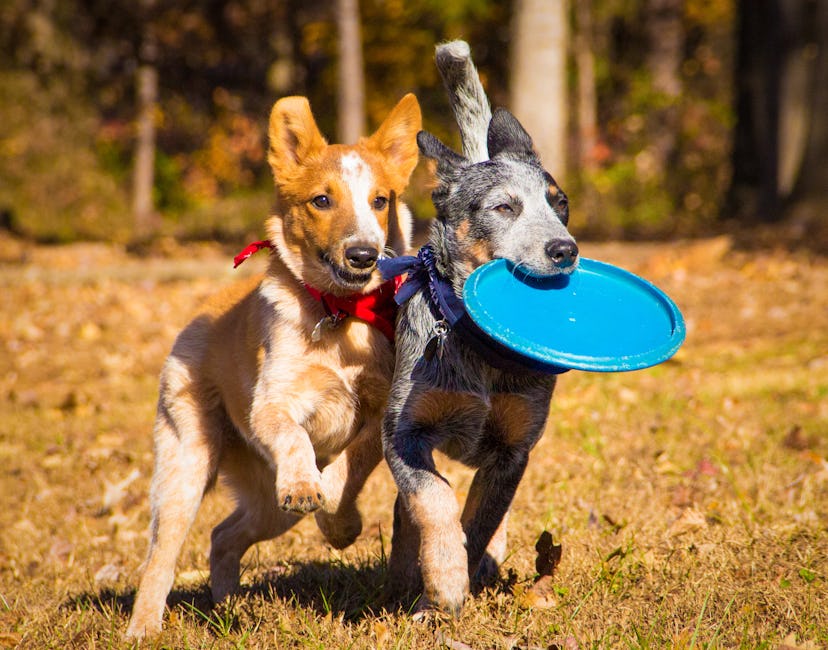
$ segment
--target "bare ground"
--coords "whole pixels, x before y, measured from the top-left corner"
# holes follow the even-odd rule
[[[209,531],[231,507],[222,491],[207,499],[182,553],[163,635],[147,647],[491,648],[828,647],[828,258],[778,249],[734,250],[728,238],[670,244],[583,244],[584,255],[618,264],[653,280],[675,298],[688,320],[688,341],[674,360],[644,372],[605,375],[571,372],[561,378],[545,437],[537,446],[513,507],[509,553],[500,582],[474,597],[458,620],[412,620],[405,610],[412,604],[383,597],[384,559],[389,547],[394,486],[386,469],[377,469],[360,501],[366,528],[356,544],[342,553],[328,548],[310,518],[276,541],[260,544],[245,556],[244,592],[228,606],[212,608],[206,581]],[[174,338],[198,303],[218,287],[260,267],[255,259],[234,273],[229,252],[210,246],[168,247],[151,258],[135,258],[112,246],[85,244],[51,249],[0,238],[0,484],[4,505],[0,519],[0,647],[120,648],[147,542],[147,493],[152,466],[151,430],[159,369]],[[563,549],[555,574],[535,583],[536,540],[545,529]],[[467,471],[442,463],[461,499],[471,482]]]

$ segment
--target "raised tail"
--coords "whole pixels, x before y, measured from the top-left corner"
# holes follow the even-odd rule
[[[492,115],[490,105],[471,57],[470,48],[466,41],[456,40],[441,44],[436,47],[436,63],[449,97],[450,104],[460,131],[463,155],[472,162],[481,162],[489,159],[487,144],[487,134]]]

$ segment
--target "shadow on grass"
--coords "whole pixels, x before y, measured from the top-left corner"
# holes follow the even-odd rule
[[[330,616],[349,624],[357,624],[366,619],[384,615],[409,616],[414,612],[420,596],[420,588],[403,592],[386,586],[386,568],[384,560],[351,564],[335,560],[328,562],[312,562],[280,564],[266,572],[252,584],[242,585],[238,594],[219,604],[214,603],[207,583],[172,590],[165,601],[169,609],[183,611],[195,621],[218,636],[223,636],[238,628],[240,612],[259,603],[279,603],[286,608],[299,608],[310,610],[319,616]],[[124,592],[106,588],[96,593],[84,593],[69,599],[63,606],[67,608],[93,609],[108,617],[128,618],[131,614],[136,594],[134,589]],[[515,577],[510,570],[509,576],[500,576],[487,588],[495,591],[512,592]]]
[[[280,602],[285,606],[309,609],[321,616],[330,615],[334,618],[353,623],[387,612],[402,615],[412,612],[419,596],[419,592],[396,593],[385,588],[386,569],[384,562],[380,561],[353,565],[338,561],[295,563],[276,566],[251,584],[242,585],[237,595],[218,605],[212,601],[209,584],[204,583],[188,587],[173,589],[165,601],[170,610],[183,609],[198,618],[206,627],[215,628],[217,622],[234,618],[233,609],[246,602],[260,601],[273,603]],[[108,617],[113,616],[127,618],[131,615],[136,593],[134,588],[127,591],[106,588],[96,592],[86,592],[72,597],[63,603],[63,608],[95,610]]]

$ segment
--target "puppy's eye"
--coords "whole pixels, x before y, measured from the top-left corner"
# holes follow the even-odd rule
[[[378,211],[384,209],[388,204],[388,199],[382,196],[378,196],[373,199],[372,205],[373,209]]]
[[[319,209],[327,209],[331,207],[332,203],[331,199],[326,195],[318,195],[311,200],[311,204],[315,207]]]
[[[505,203],[497,206],[493,209],[498,212],[505,215],[509,215],[514,214],[514,210],[511,205]]]

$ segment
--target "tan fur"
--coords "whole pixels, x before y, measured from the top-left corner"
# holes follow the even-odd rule
[[[491,399],[492,406],[487,427],[493,434],[499,436],[503,442],[510,446],[520,444],[526,436],[531,434],[536,426],[537,416],[532,407],[533,406],[524,396],[503,393],[493,395]]]
[[[398,200],[419,157],[415,140],[421,119],[417,101],[411,94],[402,99],[375,134],[351,147],[327,144],[316,127],[306,98],[292,97],[279,100],[271,113],[269,158],[277,188],[276,215],[267,221],[267,231],[275,247],[265,276],[242,282],[215,295],[180,334],[162,372],[155,435],[156,463],[151,492],[152,520],[150,550],[126,636],[136,639],[160,630],[165,599],[173,583],[176,558],[206,490],[221,476],[234,493],[238,508],[213,531],[210,557],[212,594],[217,602],[237,589],[241,557],[253,543],[282,534],[307,512],[315,511],[320,528],[333,547],[350,545],[362,529],[355,499],[366,478],[381,459],[380,423],[394,364],[392,345],[380,331],[350,317],[315,343],[310,334],[326,312],[302,285],[347,296],[356,290],[339,282],[332,265],[348,268],[345,249],[353,240],[382,249],[392,244],[400,254],[407,245],[410,228],[407,210]],[[375,268],[358,290],[368,293],[382,282]],[[324,193],[333,205],[321,210],[311,202]],[[375,197],[385,197],[387,204],[377,207]]]
[[[419,395],[416,402],[412,404],[411,415],[413,420],[425,426],[432,426],[448,420],[450,416],[461,417],[465,414],[473,415],[479,412],[481,408],[485,409],[486,405],[474,395],[463,392],[450,392],[438,390],[430,390]]]
[[[407,505],[408,511],[414,525],[420,532],[419,558],[424,582],[424,601],[418,604],[421,608],[425,608],[436,599],[437,594],[450,594],[457,602],[462,603],[469,590],[469,575],[465,545],[466,539],[460,521],[460,514],[456,499],[452,489],[446,482],[437,480],[431,483],[424,489],[407,497]],[[434,508],[434,504],[440,504],[439,510]]]

